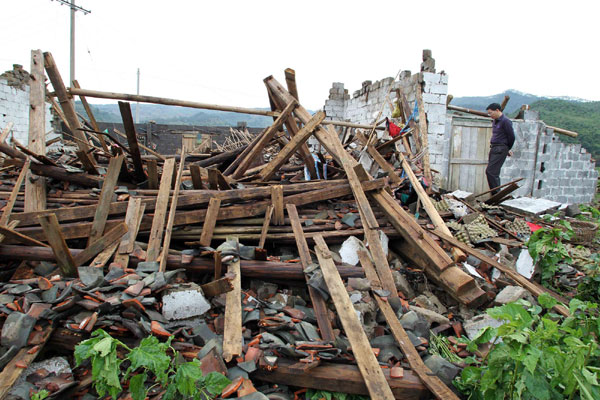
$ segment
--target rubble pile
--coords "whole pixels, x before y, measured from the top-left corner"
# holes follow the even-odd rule
[[[178,156],[163,156],[139,145],[128,102],[119,102],[126,133],[99,132],[90,111],[86,120],[74,113],[73,95],[85,92],[79,88],[66,89],[49,53],[43,59],[66,131],[60,148],[47,153],[1,138],[2,168],[0,235],[0,279],[0,398],[26,399],[43,389],[54,398],[98,398],[90,361],[76,365],[72,352],[100,328],[132,349],[149,335],[169,343],[174,365],[198,360],[205,375],[214,371],[227,377],[229,384],[212,397],[290,399],[318,390],[390,399],[459,398],[452,382],[470,358],[485,355],[467,350],[464,337],[473,339],[482,328],[502,324],[482,311],[488,307],[524,299],[534,303],[539,295],[548,293],[566,303],[562,297],[536,282],[536,266],[525,245],[533,230],[550,224],[534,214],[506,201],[517,186],[513,181],[497,194],[441,193],[427,162],[426,120],[408,118],[414,107],[398,102],[400,132],[392,137],[389,130],[326,120],[323,111],[310,115],[299,103],[293,70],[286,70],[287,89],[271,76],[265,79],[272,107],[273,124],[255,136],[211,154],[196,154],[183,146]],[[162,398],[168,390],[156,376],[144,376],[140,383],[151,399]],[[557,275],[563,288],[574,289],[582,275],[575,267],[564,264]],[[122,400],[135,393],[133,378],[120,382]],[[586,258],[585,248],[572,248],[580,261]],[[30,193],[29,185],[42,185],[42,195]],[[556,304],[555,311],[568,316],[567,308]]]

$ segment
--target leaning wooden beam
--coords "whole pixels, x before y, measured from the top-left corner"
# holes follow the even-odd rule
[[[454,246],[461,248],[465,252],[494,267],[505,274],[519,285],[529,291],[537,297],[543,293],[547,293],[553,295],[553,293],[538,285],[530,281],[516,271],[503,265],[494,259],[473,248],[438,230],[430,231],[443,240]],[[565,317],[569,317],[570,314],[567,308],[562,305],[558,305],[553,308]]]
[[[8,122],[6,126],[5,126],[0,134],[0,143],[4,143],[11,131],[13,127],[14,123],[12,122]]]
[[[220,198],[212,198],[209,203],[200,238],[199,245],[206,247],[210,246],[219,211],[221,202]]]
[[[121,223],[110,230],[103,236],[96,239],[85,249],[83,251],[73,258],[75,267],[82,265],[106,249],[112,246],[117,245],[119,240],[127,233],[128,229],[127,225],[125,223]]]
[[[81,103],[83,106],[93,130],[98,131],[100,130],[98,126],[97,122],[90,106],[85,96],[79,96]],[[97,137],[102,147],[106,154],[110,154],[110,151],[102,134],[97,136]],[[77,80],[74,80],[72,83],[73,87],[80,88],[80,86]]]
[[[131,112],[130,104],[126,102],[119,102],[119,107],[122,118],[125,131],[126,134],[130,152],[134,166],[135,176],[138,181],[143,181],[147,178],[145,174],[139,148],[135,126]]]
[[[428,215],[432,221],[435,227],[450,236],[452,235],[449,229],[439,214],[430,198],[423,188],[413,171],[410,165],[403,155],[399,152],[399,156],[402,163],[402,166],[411,183]],[[452,251],[454,262],[461,262],[465,261],[467,257],[466,254],[459,249],[453,247]]]
[[[19,192],[25,178],[29,171],[30,161],[28,158],[23,165],[22,169],[14,185],[13,189],[5,207],[0,218],[0,225],[5,226],[8,224],[13,208],[19,194]]]
[[[393,168],[384,158],[372,145],[368,145],[367,150],[376,163],[386,172],[391,181],[397,185],[399,185],[404,181],[397,174]]]
[[[41,50],[31,50],[30,93],[29,126],[28,149],[35,153],[45,156],[46,152],[45,107],[45,85],[44,62]],[[29,171],[29,178],[25,182],[25,201],[24,208],[25,212],[45,210],[46,206],[46,187],[44,179],[33,179]]]
[[[0,234],[5,237],[27,245],[34,246],[41,246],[48,247],[48,245],[35,239],[31,238],[4,225],[0,225]]]
[[[159,192],[156,201],[156,205],[148,244],[147,259],[149,261],[157,261],[159,254],[164,230],[165,220],[168,204],[169,196],[175,163],[175,159],[168,159],[163,166],[163,171],[160,184]]]
[[[45,68],[65,116],[70,130],[73,136],[79,139],[77,143],[80,150],[87,153],[90,148],[84,133],[78,128],[81,128],[81,124],[75,110],[74,103],[67,90],[51,53],[47,52],[43,54],[44,56]],[[97,174],[97,171],[93,170],[89,170],[90,173]],[[89,161],[94,165],[95,165],[93,158]]]
[[[63,235],[62,234],[56,217],[54,214],[39,216],[40,223],[45,233],[46,238],[52,249],[56,258],[58,266],[64,275],[72,277],[77,275],[77,271],[75,266],[75,262],[70,252]]]
[[[309,294],[313,307],[314,312],[322,339],[326,341],[335,341],[335,336],[332,329],[331,322],[328,317],[328,308],[321,294],[311,286],[307,285]],[[291,224],[294,234],[302,266],[305,271],[312,263],[312,260],[309,248],[299,218],[296,206],[292,204],[287,204],[287,209]],[[306,281],[308,282],[310,276],[306,275]]]
[[[128,202],[127,213],[126,211],[125,219],[128,229],[127,233],[122,237],[121,242],[118,248],[118,254],[130,254],[134,249],[135,241],[146,205],[142,203],[142,198],[135,198],[131,197]]]
[[[394,399],[394,396],[374,354],[368,339],[360,322],[341,278],[336,268],[329,250],[322,236],[315,236],[315,250],[323,276],[345,332],[352,347],[352,351],[369,392],[370,397],[376,399]]]
[[[166,158],[166,157],[148,147],[143,144],[138,142],[138,146],[152,155],[165,162]],[[122,137],[127,139],[127,135],[124,134],[117,129],[113,129],[113,132]],[[101,136],[103,135],[98,135]]]
[[[271,204],[266,210],[261,232],[260,238],[258,246],[260,248],[264,248],[271,220],[273,213],[274,208]]]
[[[277,172],[279,168],[289,160],[294,154],[310,137],[315,128],[325,119],[325,112],[319,111],[295,134],[281,151],[277,153],[275,157],[265,166],[258,175],[258,180],[267,181]]]
[[[181,152],[181,156],[179,166],[176,177],[174,192],[172,196],[171,201],[163,243],[163,249],[162,256],[160,260],[160,271],[164,272],[166,270],[167,256],[170,245],[173,227],[177,206],[183,171],[185,164],[185,148],[182,147]]]
[[[252,163],[261,153],[265,146],[272,140],[274,136],[280,129],[295,107],[298,104],[294,101],[289,103],[285,108],[280,116],[276,119],[272,125],[267,128],[258,141],[254,144],[252,148],[241,162],[235,171],[232,176],[234,179],[238,179],[242,177]]]
[[[298,362],[280,357],[276,369],[269,371],[259,369],[251,374],[251,378],[266,382],[292,386],[367,396],[369,392],[360,371],[355,365],[323,362],[308,373],[298,373],[298,369],[290,368]],[[429,392],[416,375],[411,370],[405,370],[403,378],[390,378],[390,368],[382,370],[389,386],[396,399],[409,400],[421,400],[429,397]]]
[[[428,143],[428,131],[427,118],[425,112],[422,94],[422,87],[418,82],[416,86],[415,94],[419,115],[419,132],[420,134],[422,147],[424,151],[424,155],[422,160],[425,178],[427,179],[429,186],[432,182],[432,177],[431,173]]]
[[[234,278],[232,282],[234,289],[226,294],[226,300],[224,326],[223,353],[223,357],[226,362],[230,362],[233,358],[242,354],[242,320],[241,297],[241,273],[240,260],[238,256],[237,260],[231,262],[228,267],[228,273],[233,274]],[[237,237],[232,239],[238,244]]]
[[[286,68],[284,72],[285,74],[285,78],[287,87],[290,94],[298,101],[299,101],[299,99],[296,82],[295,75],[295,70],[290,68]]]
[[[103,183],[102,188],[93,222],[92,227],[88,241],[88,246],[102,236],[110,209],[110,205],[114,195],[114,189],[118,179],[124,157],[123,154],[110,159],[108,170]]]
[[[438,399],[443,400],[449,399],[458,400],[458,398],[437,376],[433,375],[431,371],[424,363],[416,350],[394,311],[389,303],[374,292],[374,297],[378,304],[380,310],[384,316],[393,335],[407,359],[412,370],[431,391]],[[376,289],[382,287],[381,283],[371,260],[368,255],[363,249],[358,252],[361,265],[365,271],[366,277],[371,283],[371,288]]]

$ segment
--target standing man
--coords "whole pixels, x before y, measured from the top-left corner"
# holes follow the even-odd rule
[[[501,185],[500,178],[501,168],[505,161],[507,156],[512,156],[512,149],[515,139],[512,123],[502,112],[500,104],[496,103],[492,103],[486,109],[488,114],[493,120],[493,127],[492,136],[490,142],[489,160],[486,172],[489,188],[494,189]],[[492,194],[496,194],[500,189],[492,190]]]

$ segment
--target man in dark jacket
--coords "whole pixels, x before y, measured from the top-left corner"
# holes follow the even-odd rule
[[[486,109],[488,114],[493,120],[493,127],[492,136],[490,142],[489,160],[486,172],[489,188],[492,189],[492,194],[496,194],[500,189],[494,189],[501,185],[500,178],[501,168],[505,161],[507,156],[512,156],[512,148],[515,141],[515,137],[511,121],[502,113],[501,106],[497,103],[492,103]]]

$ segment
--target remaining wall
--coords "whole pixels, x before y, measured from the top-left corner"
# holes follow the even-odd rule
[[[598,175],[589,153],[578,144],[561,143],[559,135],[547,128],[536,113],[527,111],[525,120],[513,120],[516,138],[513,157],[508,158],[502,170],[501,181],[507,182],[521,177],[525,177],[517,194],[536,197],[541,197],[564,203],[575,203],[592,202],[595,193]],[[325,103],[324,109],[329,119],[340,120],[369,125],[374,123],[380,110],[383,109],[381,118],[391,116],[392,110],[390,104],[394,104],[396,100],[395,89],[401,86],[412,108],[414,106],[415,90],[419,81],[423,82],[423,100],[428,122],[428,137],[431,168],[440,172],[443,188],[448,174],[450,147],[450,134],[452,130],[452,114],[447,114],[446,103],[448,88],[448,75],[441,73],[424,72],[413,75],[408,71],[403,71],[397,81],[387,78],[374,82],[364,81],[360,90],[355,91],[351,98],[343,83],[333,83],[328,100]],[[389,101],[384,100],[390,91]]]
[[[27,146],[29,131],[29,107],[30,103],[29,94],[28,73],[23,70],[21,66],[15,65],[13,71],[8,71],[0,76],[0,131],[11,121],[13,124],[12,133],[9,138],[13,137],[21,143]],[[50,104],[46,102],[46,113],[45,130],[48,132],[53,129],[53,116]],[[49,140],[55,136],[50,135],[46,137]]]

